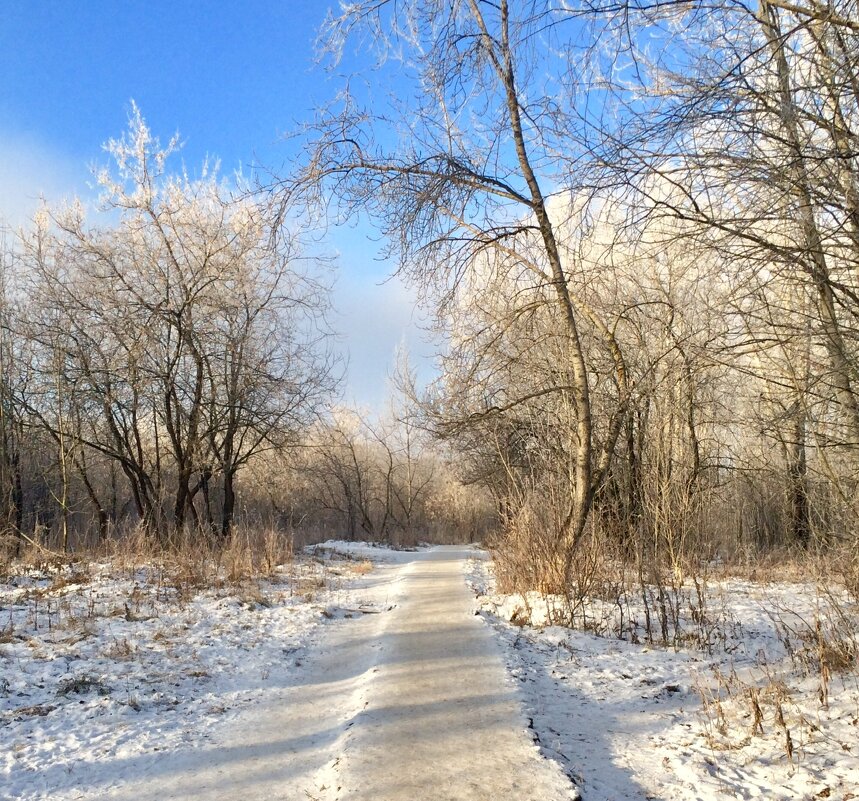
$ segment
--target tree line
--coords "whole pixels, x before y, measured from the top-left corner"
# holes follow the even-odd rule
[[[301,222],[285,221],[282,200],[256,188],[227,182],[205,164],[198,178],[169,171],[178,139],[161,146],[134,105],[125,135],[106,144],[112,165],[96,173],[102,196],[94,211],[78,201],[63,207],[42,206],[32,225],[3,240],[0,286],[0,535],[14,554],[29,546],[65,551],[102,545],[139,531],[150,544],[163,548],[198,541],[217,548],[229,541],[238,522],[245,530],[267,526],[314,538],[334,536],[411,543],[421,537],[477,539],[488,524],[479,493],[458,488],[445,459],[432,449],[406,406],[373,417],[335,403],[343,372],[329,323],[331,279],[324,260],[303,253]]]
[[[84,494],[103,537],[112,522],[131,516],[159,541],[189,525],[228,537],[236,514],[236,476],[255,456],[281,445],[307,422],[327,397],[336,377],[323,326],[328,294],[322,279],[302,267],[293,241],[282,232],[273,210],[252,196],[231,191],[213,172],[196,179],[168,173],[165,165],[178,143],[174,140],[162,149],[135,107],[127,134],[107,145],[114,166],[98,173],[102,205],[97,215],[88,215],[80,202],[58,211],[42,209],[8,256],[4,271],[7,285],[14,272],[16,296],[6,295],[3,352],[2,485],[5,526],[21,534],[40,523],[56,530],[62,547],[68,547],[73,485]]]
[[[505,533],[498,545],[520,561],[530,586],[569,587],[582,563],[584,541],[646,561],[680,565],[683,559],[775,548],[843,547],[855,559],[859,443],[857,333],[859,238],[859,30],[855,0],[673,2],[584,0],[568,3],[465,0],[444,4],[415,0],[404,3],[355,3],[329,18],[322,41],[333,64],[349,59],[356,41],[375,47],[374,69],[400,83],[392,101],[361,87],[321,114],[311,132],[311,156],[300,180],[283,182],[285,192],[313,204],[333,193],[343,215],[366,209],[385,233],[401,272],[423,288],[444,343],[441,375],[422,399],[428,426],[462,456],[468,480],[486,485],[497,499]]]
[[[200,525],[228,536],[235,505],[233,481],[240,470],[287,453],[292,499],[271,500],[281,515],[376,538],[415,528],[412,513],[453,478],[485,522],[488,497],[494,510],[497,546],[521,563],[530,586],[568,587],[593,543],[643,564],[661,560],[679,570],[683,560],[777,548],[842,548],[855,556],[859,454],[859,29],[856,0],[671,1],[413,0],[394,2],[354,2],[326,20],[319,36],[323,59],[340,71],[373,73],[373,80],[351,82],[304,127],[299,169],[256,192],[233,198],[213,177],[196,182],[162,173],[168,149],[152,149],[143,125],[112,146],[119,175],[101,177],[113,218],[104,228],[88,228],[78,208],[44,221],[15,254],[30,282],[27,313],[4,325],[1,477],[8,527],[21,529],[20,441],[38,435],[60,478],[48,491],[60,521],[68,508],[65,476],[76,474],[95,510],[107,511],[112,488],[123,481],[136,517],[155,532]],[[438,377],[425,389],[401,375],[409,410],[386,423],[325,411],[338,369],[327,346],[325,280],[301,269],[283,221],[321,210],[332,220],[367,214],[385,236],[389,254],[432,312],[439,345]]]

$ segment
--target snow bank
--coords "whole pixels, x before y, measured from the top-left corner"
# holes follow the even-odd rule
[[[586,801],[726,799],[859,799],[859,679],[851,637],[859,628],[857,608],[841,597],[836,604],[810,584],[753,582],[730,580],[708,583],[706,607],[713,638],[704,650],[685,643],[669,649],[642,642],[641,607],[631,598],[623,614],[594,598],[589,613],[604,635],[550,625],[561,599],[496,594],[490,562],[474,560],[467,570],[479,613],[493,626],[506,648],[509,673],[520,683],[536,740],[547,755],[560,761],[579,783]],[[687,609],[685,624],[692,630],[699,625]]]
[[[353,559],[361,559],[380,564],[400,564],[413,561],[415,553],[433,547],[425,545],[414,547],[395,548],[387,544],[364,541],[351,541],[331,539],[318,544],[309,546],[305,549],[307,553],[320,556],[337,555]]]

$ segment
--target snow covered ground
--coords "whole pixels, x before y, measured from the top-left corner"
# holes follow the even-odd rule
[[[447,547],[395,552],[360,544],[326,543],[306,562],[269,580],[182,594],[160,577],[137,571],[129,577],[97,565],[87,577],[65,570],[57,577],[42,573],[20,576],[3,590],[4,613],[11,610],[3,668],[9,676],[0,744],[4,758],[0,798],[39,801],[268,801],[312,798],[321,801],[486,801],[491,798],[525,801],[569,801],[578,795],[560,766],[543,758],[529,735],[515,682],[506,673],[500,644],[473,612],[463,572],[471,550]]]
[[[281,567],[266,579],[227,582],[211,588],[188,586],[187,578],[152,566],[122,571],[108,564],[21,570],[0,586],[0,800],[79,798],[88,788],[115,784],[125,766],[143,755],[196,749],[224,727],[240,710],[262,704],[271,689],[285,683],[300,661],[320,624],[339,615],[350,588],[370,566],[359,560],[324,560],[307,557]]]
[[[424,726],[419,720],[393,715],[412,691],[391,682],[408,666],[414,672],[444,670],[433,636],[464,655],[471,640],[480,670],[496,646],[473,634],[468,597],[447,638],[440,608],[456,594],[454,584],[467,579],[476,597],[474,606],[507,662],[493,688],[462,687],[452,676],[457,710],[475,690],[520,699],[525,717],[509,726],[534,751],[535,747],[574,779],[585,801],[760,799],[859,799],[859,679],[856,668],[857,609],[844,597],[836,604],[810,584],[725,580],[708,582],[706,615],[694,612],[694,593],[684,609],[689,632],[703,634],[711,648],[666,648],[646,643],[637,604],[594,601],[588,607],[590,633],[552,625],[552,599],[496,593],[491,564],[480,551],[440,554],[390,550],[365,544],[331,542],[262,578],[197,584],[181,571],[102,564],[21,570],[0,586],[0,801],[234,799],[306,798],[349,798],[366,747],[381,730],[375,721],[384,710],[388,728]],[[426,692],[445,689],[425,677],[416,683]],[[438,718],[435,702],[421,711],[428,722]],[[486,789],[471,772],[468,792]],[[466,764],[474,761],[468,748],[456,746]],[[434,656],[420,657],[423,642]]]
[[[561,762],[580,787],[585,801],[727,799],[859,799],[859,682],[854,641],[845,636],[852,625],[855,638],[858,610],[843,598],[836,607],[812,585],[732,580],[710,581],[707,592],[712,654],[694,647],[668,648],[638,643],[642,610],[632,605],[621,622],[618,608],[594,601],[589,612],[602,636],[550,625],[552,604],[534,593],[526,598],[496,593],[490,561],[473,560],[468,572],[479,612],[506,645],[508,669],[519,681],[536,740],[546,755]]]

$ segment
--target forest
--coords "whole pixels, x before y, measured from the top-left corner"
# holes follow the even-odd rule
[[[847,554],[839,563],[856,580],[856,486],[859,446],[857,102],[859,98],[856,9],[851,2],[668,2],[487,4],[358,3],[327,19],[318,43],[323,62],[333,66],[356,42],[372,51],[371,73],[413,89],[413,99],[371,98],[347,88],[301,130],[303,149],[290,174],[239,185],[206,165],[193,176],[177,167],[178,138],[162,146],[133,106],[125,135],[106,144],[111,164],[99,170],[100,207],[44,205],[31,227],[4,233],[0,301],[0,520],[7,552],[35,543],[58,551],[93,546],[136,531],[161,547],[190,538],[221,545],[238,528],[267,527],[402,542],[438,537],[476,539],[490,535],[528,587],[565,587],[592,546],[659,570],[693,560],[821,550]],[[396,269],[419,289],[438,343],[437,372],[429,386],[416,386],[406,353],[400,359],[389,409],[373,414],[337,404],[344,367],[331,349],[330,268],[302,244],[321,212],[338,221],[365,213],[385,236]]]
[[[0,228],[0,800],[224,799],[601,801],[859,798],[859,615],[859,0],[353,0],[320,13],[311,78],[332,91],[306,114],[283,108],[282,159],[230,175],[214,159],[186,165],[179,133],[163,140],[132,99],[125,131],[105,142],[90,194],[68,201],[46,197],[28,224]],[[381,247],[380,258],[415,297],[435,356],[429,367],[399,347],[378,408],[345,400],[357,368],[345,358],[335,290],[351,260],[330,247],[343,229]]]

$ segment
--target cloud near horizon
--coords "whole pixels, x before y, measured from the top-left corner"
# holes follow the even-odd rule
[[[57,204],[78,195],[89,194],[87,183],[91,178],[91,173],[85,161],[60,152],[37,140],[23,135],[0,131],[0,221],[13,229],[26,226],[43,198],[50,203]]]

